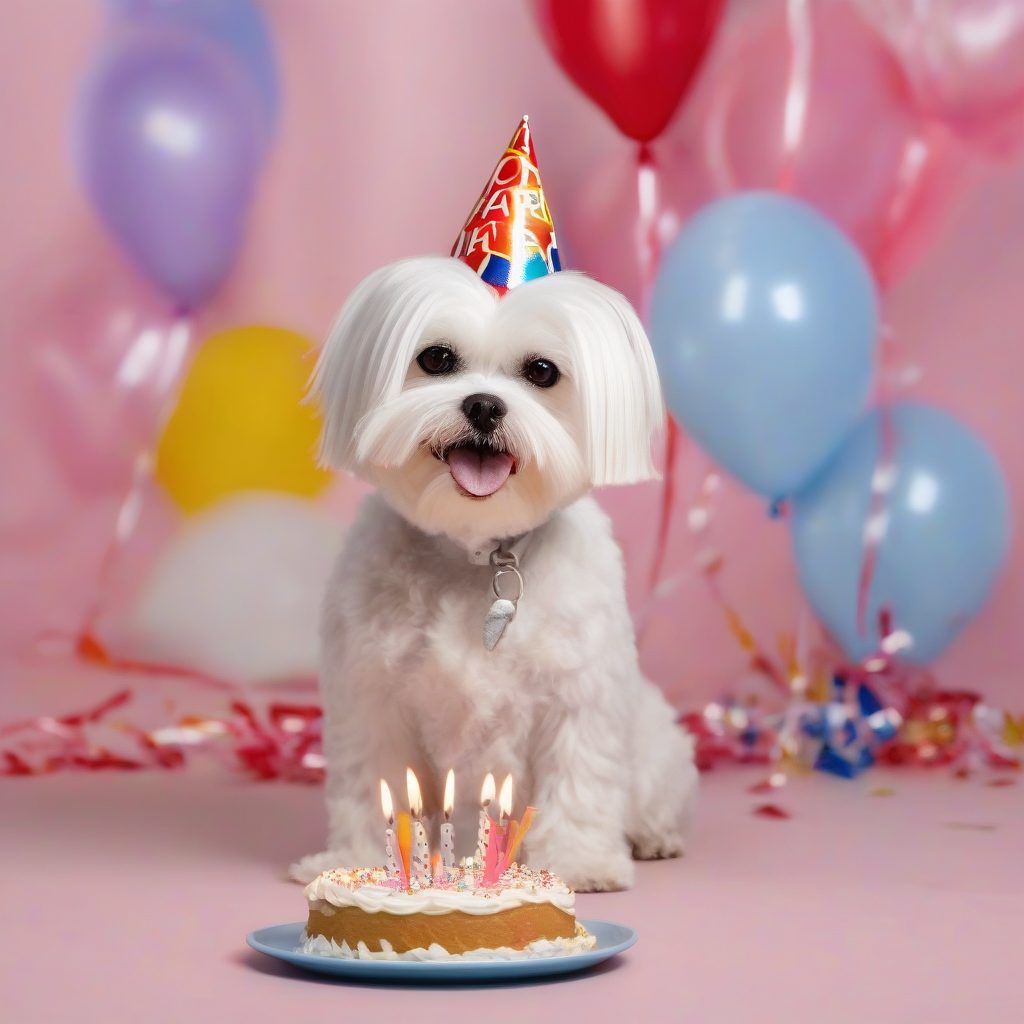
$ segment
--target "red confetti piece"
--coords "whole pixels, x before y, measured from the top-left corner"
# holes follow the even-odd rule
[[[31,767],[21,758],[16,754],[9,751],[4,752],[5,769],[0,774],[7,775],[29,775],[33,774]]]
[[[776,804],[768,803],[757,806],[752,813],[757,816],[773,819],[791,819],[791,814],[783,808]]]

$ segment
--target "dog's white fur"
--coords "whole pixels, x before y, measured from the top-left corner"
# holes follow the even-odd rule
[[[322,687],[330,848],[293,866],[293,877],[305,881],[328,866],[378,863],[383,841],[378,778],[403,795],[407,764],[420,776],[427,812],[436,820],[444,773],[454,766],[459,784],[456,824],[461,854],[474,852],[479,786],[487,772],[516,777],[516,809],[532,802],[540,812],[525,844],[525,862],[556,872],[580,891],[629,887],[635,875],[631,857],[667,857],[682,853],[697,786],[690,741],[658,689],[642,677],[625,597],[623,564],[607,518],[588,494],[593,486],[631,483],[656,476],[649,446],[664,417],[657,372],[642,325],[622,295],[581,275],[563,271],[522,285],[501,298],[459,260],[425,256],[393,264],[370,274],[344,305],[321,353],[312,385],[324,414],[321,459],[377,484],[349,535],[327,591],[322,622]],[[483,499],[466,496],[436,453],[474,434],[462,410],[463,399],[477,391],[497,395],[508,409],[493,438],[516,458],[516,470],[496,493]],[[469,562],[468,550],[531,532],[521,565],[526,592],[498,648],[487,652],[481,636],[494,569]],[[452,375],[428,376],[416,364],[419,353],[437,343],[455,350],[461,365]],[[540,389],[521,376],[524,364],[539,357],[554,362],[562,373],[555,387]]]

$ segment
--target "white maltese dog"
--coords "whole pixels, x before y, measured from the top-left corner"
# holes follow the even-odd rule
[[[656,478],[649,447],[664,418],[657,371],[643,328],[629,303],[615,291],[575,272],[549,273],[499,297],[465,262],[447,257],[421,257],[383,267],[362,282],[340,312],[322,351],[313,383],[324,415],[322,458],[377,485],[353,525],[328,587],[322,621],[322,689],[329,823],[328,851],[295,864],[292,877],[304,881],[330,866],[378,864],[384,847],[379,778],[403,793],[407,765],[422,782],[427,814],[436,822],[443,779],[452,766],[459,781],[456,821],[462,854],[474,852],[479,786],[488,772],[515,777],[516,807],[534,804],[539,812],[525,845],[525,863],[555,872],[578,890],[614,890],[632,885],[635,858],[673,857],[682,853],[697,787],[691,741],[659,690],[642,676],[624,588],[624,565],[607,517],[588,494],[592,488]]]
[[[383,825],[379,778],[399,792],[409,765],[424,784],[425,810],[436,822],[441,781],[452,767],[458,779],[455,824],[465,854],[473,853],[481,783],[488,773],[514,775],[516,804],[539,810],[524,850],[526,863],[555,872],[578,890],[621,889],[634,881],[633,859],[680,855],[697,787],[692,745],[660,691],[642,677],[625,594],[622,559],[607,518],[588,495],[592,488],[655,478],[649,448],[664,416],[657,371],[643,327],[620,294],[579,274],[561,272],[551,218],[539,177],[528,120],[524,117],[448,257],[419,257],[381,268],[362,282],[343,307],[321,352],[312,387],[324,414],[321,460],[376,484],[351,531],[328,586],[322,620],[322,689],[330,848],[293,866],[293,877],[306,881],[328,867],[373,865],[381,860]]]

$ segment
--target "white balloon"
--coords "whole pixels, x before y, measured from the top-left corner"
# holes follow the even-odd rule
[[[133,652],[148,659],[168,662],[240,682],[264,682],[317,673],[319,609],[330,571],[341,546],[344,530],[341,524],[308,500],[277,493],[248,493],[225,500],[187,520],[179,535],[168,544],[147,582],[131,618],[126,639]]]

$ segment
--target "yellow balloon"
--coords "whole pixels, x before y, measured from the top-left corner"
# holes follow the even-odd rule
[[[210,338],[199,351],[187,375],[177,406],[169,419],[157,449],[156,476],[176,501],[188,512],[196,511],[227,495],[244,490],[267,490],[312,496],[327,484],[331,476],[316,466],[315,453],[321,419],[313,406],[301,404],[312,367],[312,344],[300,335],[271,327],[255,326],[232,330]]]

